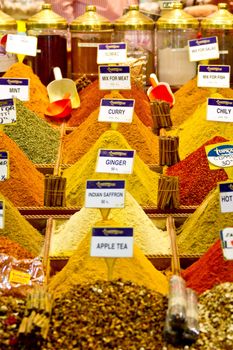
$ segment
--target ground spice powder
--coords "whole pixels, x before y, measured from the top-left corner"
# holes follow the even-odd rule
[[[23,102],[17,100],[16,104],[17,116],[17,123],[13,125],[8,125],[4,126],[4,131],[10,138],[14,140],[32,162],[39,164],[43,164],[54,163],[56,159],[59,142],[60,132],[51,126],[45,121],[40,118],[33,112],[28,109],[24,106]]]
[[[30,94],[29,97],[29,101],[23,102],[26,107],[42,118],[43,118],[47,107],[49,103],[49,100],[47,92],[47,88],[43,85],[38,76],[34,74],[32,68],[20,62],[17,62],[10,67],[3,76],[3,78],[26,78],[30,79],[29,84],[29,90]]]
[[[27,157],[21,150],[14,141],[10,139],[7,135],[0,131],[0,150],[9,151],[10,174],[10,178],[5,181],[0,181],[0,189],[1,193],[9,199],[14,205],[19,207],[24,206],[43,206],[44,188],[44,177],[35,167]]]
[[[99,107],[91,113],[87,119],[72,132],[64,137],[63,150],[63,164],[73,164],[84,155],[101,135],[104,132],[110,129],[110,123],[98,122]],[[132,123],[119,123],[117,130],[124,136],[131,147],[137,151],[137,153],[144,162],[148,164],[158,164],[159,158],[159,154],[158,137],[148,128],[144,125],[134,112]],[[113,93],[104,96],[104,98],[111,99],[120,99],[124,98],[122,95],[116,92],[111,92]]]
[[[68,206],[83,206],[84,204],[85,188],[87,179],[103,179],[105,180],[110,179],[114,180],[119,179],[126,179],[126,190],[137,200],[140,205],[147,206],[156,206],[157,202],[157,193],[159,174],[156,173],[150,170],[147,166],[136,153],[134,160],[133,173],[131,174],[116,174],[96,173],[95,171],[98,153],[99,149],[131,149],[131,148],[123,136],[118,131],[109,130],[104,133],[83,157],[72,166],[64,170],[63,175],[67,179],[66,190],[66,198]]]
[[[6,237],[2,236],[0,236],[0,254],[5,254],[9,256],[12,256],[17,259],[30,259],[36,257],[28,251],[19,244],[13,241]]]
[[[201,203],[209,192],[214,188],[215,188],[218,182],[227,180],[228,178],[226,172],[222,169],[210,170],[205,150],[205,146],[212,144],[219,143],[227,141],[227,139],[217,136],[210,140],[193,152],[187,157],[183,160],[170,167],[166,169],[166,174],[170,176],[179,176],[179,183],[180,205],[189,205],[193,206],[201,204]]]

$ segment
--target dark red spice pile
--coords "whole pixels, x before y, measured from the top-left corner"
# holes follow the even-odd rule
[[[182,205],[193,206],[200,205],[206,196],[212,189],[216,187],[217,183],[221,181],[225,181],[229,178],[226,173],[223,169],[210,170],[207,158],[205,151],[205,146],[212,144],[219,143],[227,141],[224,137],[216,136],[208,141],[195,151],[183,160],[168,168],[166,174],[170,176],[179,176],[180,204]]]
[[[9,256],[12,256],[17,259],[29,259],[34,258],[34,256],[19,244],[13,241],[6,237],[2,236],[0,236],[0,254],[5,254]]]
[[[201,258],[196,262],[182,272],[182,276],[186,281],[186,285],[194,290],[198,293],[202,293],[208,289],[212,289],[215,285],[226,282],[233,282],[233,261],[228,260],[224,260],[220,239],[215,242]]]

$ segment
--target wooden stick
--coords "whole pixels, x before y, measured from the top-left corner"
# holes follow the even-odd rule
[[[177,244],[176,243],[176,234],[175,230],[174,219],[170,216],[168,216],[167,221],[166,223],[168,232],[171,240],[172,258],[172,271],[173,275],[178,275],[179,277],[181,273],[180,266],[180,262]]]
[[[47,287],[50,277],[50,262],[49,255],[51,240],[53,221],[52,217],[50,217],[47,221],[45,237],[44,249],[43,260],[43,264],[45,271],[45,284]]]

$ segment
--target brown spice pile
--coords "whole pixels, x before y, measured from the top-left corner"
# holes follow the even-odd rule
[[[34,255],[32,254],[20,245],[20,244],[13,241],[6,237],[2,236],[0,236],[0,254],[5,254],[9,256],[12,256],[17,259],[29,259],[34,258]]]

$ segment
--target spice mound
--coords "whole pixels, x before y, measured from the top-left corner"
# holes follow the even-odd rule
[[[23,102],[25,106],[39,116],[39,117],[44,118],[44,114],[49,103],[49,100],[46,87],[42,83],[37,75],[34,74],[32,68],[25,64],[20,62],[17,62],[10,67],[3,76],[3,78],[21,78],[30,79],[29,84],[29,101]]]
[[[72,111],[71,117],[67,123],[68,126],[77,126],[81,124],[95,109],[99,107],[101,99],[108,93],[110,93],[110,91],[99,90],[99,83],[97,79],[80,92],[80,98],[81,104],[80,108]],[[147,126],[153,126],[153,121],[151,113],[150,104],[148,99],[143,89],[140,87],[132,80],[131,86],[131,90],[127,91],[123,90],[119,92],[123,95],[124,98],[131,99],[135,99],[135,112],[143,123]]]
[[[163,341],[162,336],[167,305],[167,299],[160,294],[145,287],[135,284],[130,281],[115,280],[110,282],[98,281],[90,283],[86,285],[78,285],[73,288],[63,297],[54,301],[50,328],[47,341],[43,349],[93,349],[97,350],[110,349],[144,349],[157,350],[162,348]]]
[[[13,241],[6,237],[2,236],[0,236],[0,254],[5,254],[9,256],[12,256],[17,259],[30,259],[34,257],[33,254],[32,254],[20,245],[20,244]]]
[[[85,195],[85,184],[87,179],[105,179],[103,180],[112,179],[112,180],[119,179],[126,179],[126,189],[130,192],[140,205],[147,206],[157,206],[157,191],[159,175],[149,169],[147,165],[143,162],[137,154],[135,155],[134,162],[134,169],[132,174],[116,174],[96,173],[95,171],[98,153],[99,149],[115,149],[120,150],[131,149],[131,148],[123,136],[117,131],[110,130],[105,132],[82,158],[69,168],[64,170],[63,175],[67,179],[66,194],[67,206],[83,206]]]
[[[177,232],[179,234],[178,239],[178,245],[180,254],[198,254],[196,255],[204,254],[207,250],[216,240],[219,236],[221,230],[225,227],[231,227],[233,220],[233,213],[226,213],[222,214],[220,210],[219,197],[219,192],[217,187],[209,193],[205,199],[201,204],[195,211],[184,223]]]
[[[16,104],[17,116],[17,121],[16,125],[8,125],[4,126],[4,131],[10,138],[14,140],[32,162],[40,164],[52,163],[55,162],[56,158],[59,141],[59,136],[60,134],[58,130],[56,130],[45,121],[39,118],[36,114],[32,112],[24,106],[22,102],[18,100]]]
[[[209,140],[209,139],[218,135],[227,139],[232,139],[232,124],[230,123],[219,122],[207,120],[206,115],[207,103],[205,100],[195,111],[184,123],[179,126],[179,128],[168,132],[169,135],[174,136],[179,136],[179,154],[181,159],[183,159],[194,151],[199,147]],[[217,93],[215,93],[210,95],[211,98],[223,98],[223,96]]]
[[[217,136],[207,142],[183,160],[170,167],[166,170],[166,174],[170,176],[179,176],[179,184],[180,204],[185,205],[189,205],[193,206],[201,204],[201,203],[209,192],[214,188],[215,188],[218,182],[227,180],[228,178],[226,172],[222,169],[210,170],[205,150],[205,146],[212,144],[219,143],[227,141],[227,139]]]
[[[3,229],[0,229],[0,236],[5,236],[11,240],[16,242],[26,249],[35,256],[39,255],[43,245],[43,238],[41,234],[31,225],[7,199],[0,193],[0,200],[5,201],[5,224]]]
[[[170,240],[167,232],[157,229],[134,198],[128,193],[126,193],[125,207],[122,209],[115,209],[110,212],[109,217],[109,222],[113,219],[120,223],[125,227],[133,227],[134,231],[134,240],[143,253],[152,255],[159,254],[170,254]],[[50,255],[55,256],[70,256],[74,251],[87,232],[89,232],[96,222],[101,220],[101,214],[99,209],[83,208],[81,210],[71,216],[69,220],[57,227],[55,225],[52,235],[51,242]]]
[[[84,155],[101,135],[104,132],[110,129],[110,123],[102,122],[98,122],[99,107],[92,112],[84,122],[71,133],[64,137],[63,150],[63,163],[68,164],[73,164]],[[124,136],[131,147],[136,150],[141,159],[148,164],[158,164],[159,157],[158,140],[157,136],[153,134],[153,132],[141,122],[136,113],[134,113],[132,123],[119,123],[117,130]],[[122,95],[116,92],[103,96],[107,99],[125,99]]]
[[[233,282],[233,261],[227,260],[224,259],[220,240],[217,240],[200,259],[182,272],[183,277],[186,281],[186,286],[196,290],[199,294],[211,288],[220,283],[227,282]]]
[[[9,179],[0,182],[0,189],[1,193],[9,199],[14,205],[19,207],[26,206],[43,206],[44,188],[44,177],[35,167],[32,163],[14,141],[7,136],[7,135],[0,131],[0,151],[8,151],[9,155],[9,165],[10,175]]]
[[[107,266],[104,258],[99,258],[90,256],[90,241],[91,237],[90,233],[87,233],[78,246],[76,250],[67,263],[64,268],[53,277],[48,287],[57,295],[63,294],[70,290],[73,285],[87,283],[91,281],[102,280],[107,280]],[[135,243],[134,246],[134,254],[132,258],[117,258],[113,270],[113,279],[121,278],[124,280],[129,280],[140,285],[144,285],[161,293],[166,294],[168,290],[168,285],[167,278],[162,273],[155,269],[149,260],[145,256]]]

